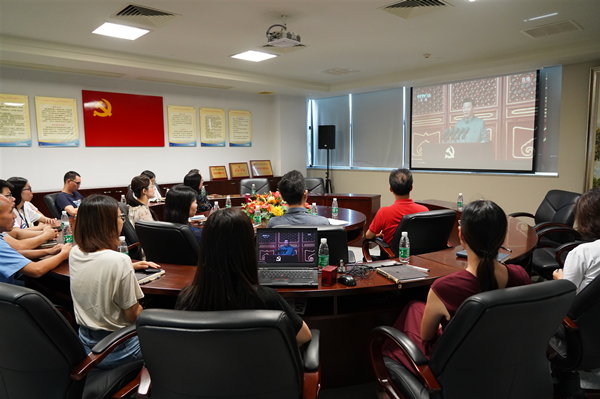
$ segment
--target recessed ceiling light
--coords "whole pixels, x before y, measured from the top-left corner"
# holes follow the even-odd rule
[[[143,29],[117,24],[106,22],[91,33],[119,38],[130,40],[134,40],[148,33],[150,30]]]
[[[245,60],[249,61],[258,62],[266,60],[271,58],[278,57],[275,55],[251,50],[245,52],[230,56],[233,58]]]
[[[524,20],[524,22],[532,21],[541,19],[557,15],[559,13],[555,12],[557,13],[553,13],[536,17]]]

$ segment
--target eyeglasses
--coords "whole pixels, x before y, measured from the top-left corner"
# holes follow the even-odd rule
[[[119,217],[122,221],[125,221],[126,217],[126,215],[124,214],[120,214]]]
[[[4,197],[10,200],[11,198],[15,198],[11,195],[13,194],[2,194]]]
[[[32,187],[31,186],[27,188],[23,188],[22,191],[32,191]]]
[[[81,184],[81,181],[77,182],[76,182],[72,180],[70,180],[78,186],[82,185]]]

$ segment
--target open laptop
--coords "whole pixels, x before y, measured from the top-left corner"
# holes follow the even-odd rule
[[[292,286],[318,287],[318,254],[317,229],[297,228],[273,228],[269,229],[259,228],[256,233],[259,283],[262,285],[279,287]]]

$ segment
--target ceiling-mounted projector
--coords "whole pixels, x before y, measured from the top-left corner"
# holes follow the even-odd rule
[[[275,47],[288,47],[301,46],[301,36],[293,32],[287,30],[287,25],[275,24],[268,28],[266,33],[267,39],[267,45]],[[271,30],[276,27],[282,28],[278,31],[273,31]]]

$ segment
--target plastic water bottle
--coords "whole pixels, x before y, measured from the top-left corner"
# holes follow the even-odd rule
[[[211,212],[216,212],[220,210],[219,204],[218,201],[216,201],[214,202],[213,211]]]
[[[227,195],[225,205],[226,208],[231,208],[232,204],[231,206],[231,200],[230,195]]]
[[[201,188],[201,195],[204,197],[206,197],[207,194],[205,186],[203,185]]]
[[[71,227],[69,223],[67,223],[64,228],[63,231],[63,243],[66,244],[70,243],[73,244],[73,233]]]
[[[459,211],[462,211],[463,209],[463,194],[461,193],[459,193],[457,201],[457,207]]]
[[[121,199],[120,202],[122,203],[126,203],[126,199],[125,195],[121,195]]]
[[[337,198],[334,198],[332,204],[332,218],[334,219],[338,219],[338,203]]]
[[[70,224],[69,219],[67,212],[68,211],[62,211],[61,220],[61,229],[65,230],[65,226]]]
[[[400,262],[404,264],[408,264],[409,263],[410,251],[410,242],[408,236],[408,232],[404,231],[403,230],[402,235],[402,236],[400,240],[399,250],[399,254]]]
[[[117,250],[119,253],[123,253],[127,255],[129,254],[128,249],[128,247],[125,236],[120,236],[119,239],[119,245]]]
[[[256,224],[260,224],[261,222],[261,215],[260,206],[258,205],[256,205],[254,213],[254,223]]]
[[[256,196],[256,188],[255,184],[252,184],[251,189],[251,196],[254,197]]]
[[[318,211],[316,203],[313,202],[311,208],[311,214],[314,215],[318,215]]]
[[[329,264],[329,250],[326,238],[321,238],[321,243],[319,247],[318,256],[318,264],[319,268],[323,268],[328,266]]]

